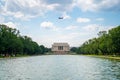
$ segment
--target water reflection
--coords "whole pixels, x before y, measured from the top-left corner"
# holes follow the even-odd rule
[[[24,58],[8,59],[0,59],[0,80],[120,80],[120,62],[118,61],[109,60],[107,59],[95,58],[83,56],[71,55],[51,55],[49,56],[44,56],[28,57]]]

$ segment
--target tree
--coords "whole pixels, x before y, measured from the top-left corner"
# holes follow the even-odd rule
[[[112,40],[112,44],[114,49],[114,52],[118,54],[119,56],[120,54],[119,55],[120,51],[120,26],[119,26],[115,28],[114,28],[110,30],[109,29],[109,34]]]
[[[94,38],[87,41],[83,43],[83,45],[78,48],[78,53],[89,54],[95,54],[110,55],[120,55],[120,48],[119,50],[120,44],[120,26],[117,26],[117,27],[110,30],[109,30],[108,34],[106,31],[100,31],[98,34],[99,37],[98,38]]]
[[[70,50],[70,51],[75,52],[77,52],[78,48],[76,47],[72,47]]]
[[[0,54],[8,55],[12,55],[10,56],[19,54],[22,55],[29,55],[44,54],[46,52],[47,48],[46,48],[42,45],[40,46],[34,41],[29,37],[27,36],[21,36],[19,30],[11,28],[8,27],[8,26],[0,24]]]

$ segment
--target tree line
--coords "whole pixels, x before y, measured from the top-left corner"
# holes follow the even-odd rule
[[[118,27],[113,28],[107,32],[108,31],[100,31],[98,34],[98,38],[96,38],[90,39],[82,44],[83,45],[79,47],[76,52],[79,54],[88,54],[103,55],[120,55],[120,26],[116,26]]]
[[[3,56],[9,56],[24,55],[31,55],[46,54],[44,53],[48,51],[48,49],[42,45],[39,45],[29,37],[27,36],[21,36],[19,30],[11,28],[3,24],[0,24],[0,55]]]

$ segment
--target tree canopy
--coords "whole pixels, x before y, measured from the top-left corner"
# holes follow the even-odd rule
[[[47,50],[47,48],[42,45],[38,45],[38,43],[37,43],[30,38],[31,37],[25,36],[21,36],[19,30],[11,28],[5,25],[1,24],[0,25],[0,55],[5,55],[3,56],[12,55],[10,56],[19,54],[22,55],[29,55],[44,54]]]
[[[113,28],[107,32],[108,31],[100,31],[98,34],[99,37],[98,38],[94,38],[87,41],[82,44],[83,45],[79,47],[77,51],[79,55],[80,54],[94,54],[109,55],[120,55],[120,26],[115,27],[117,28]]]

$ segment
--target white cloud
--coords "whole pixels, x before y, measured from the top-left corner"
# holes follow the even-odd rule
[[[85,0],[87,1],[81,0],[76,0],[76,5],[83,11],[88,11],[88,10],[92,11],[96,10],[97,5],[95,3],[94,5],[94,0]]]
[[[68,30],[73,30],[78,28],[78,26],[69,26],[64,29]]]
[[[0,1],[3,3],[0,7],[1,11],[0,11],[2,15],[9,16],[16,18],[18,18],[24,20],[28,20],[35,17],[40,16],[42,16],[49,11],[54,11],[52,10],[57,11],[59,11],[57,12],[63,13],[68,11],[72,9],[73,7],[74,1],[72,0],[64,0],[66,1],[62,0],[58,1],[54,0],[50,1],[51,0],[28,0],[30,1],[26,0],[4,0]],[[63,15],[65,19],[70,19],[70,16],[66,14]]]
[[[54,9],[54,11],[63,12],[63,11],[65,12],[71,10],[73,7],[73,0],[65,0],[67,1],[62,0],[58,1],[54,0],[53,1],[47,0],[28,0],[30,1],[26,0],[5,0],[7,1],[3,1],[1,2],[5,4],[1,4],[0,9],[2,10],[0,11],[2,15],[10,16],[16,18],[22,19],[23,20],[27,20],[38,16],[42,16],[43,15],[49,11],[53,11]],[[67,19],[71,17],[65,14],[65,18]]]
[[[90,25],[83,26],[82,29],[84,32],[91,33],[96,33],[96,34],[100,31],[107,31],[114,27],[115,25],[114,26],[110,26],[109,24],[109,26],[105,26],[97,24],[88,24]]]
[[[5,18],[1,16],[0,17],[0,24],[2,24],[5,20]]]
[[[35,17],[40,16],[47,12],[48,11],[54,10],[57,6],[58,6],[60,5],[56,3],[52,4],[46,4],[44,1],[40,0],[28,0],[30,1],[26,0],[6,0],[8,1],[4,1],[4,6],[3,4],[1,8],[2,8],[1,14],[2,13],[4,15],[10,16],[14,16],[12,17],[23,19],[21,18],[29,19]]]
[[[63,13],[62,17],[63,15],[63,19],[70,19],[71,17],[71,16],[65,13]]]
[[[40,25],[42,28],[54,30],[58,30],[57,26],[56,28],[55,25],[53,23],[48,21],[49,22],[44,21],[46,22],[42,22]]]
[[[100,21],[104,21],[104,18],[98,18],[95,20]]]
[[[120,0],[112,0],[114,1],[108,0],[84,0],[86,1],[82,0],[75,0],[76,6],[77,6],[83,11],[94,11],[92,12],[97,11],[120,11],[120,5],[119,7],[120,1]]]
[[[91,25],[83,26],[83,30],[87,32],[89,31],[90,32],[98,31],[101,26],[100,26],[96,24],[89,24]]]
[[[16,12],[14,16],[16,18],[23,18],[24,16],[25,15],[20,12]]]
[[[51,22],[43,22],[39,25],[41,25],[41,27],[46,28],[52,28],[53,27],[53,23]]]
[[[77,21],[79,23],[84,23],[92,21],[88,18],[78,18]]]
[[[57,6],[61,6],[58,4],[50,4],[52,5],[48,5],[47,8],[49,10],[55,10]],[[46,5],[47,5],[47,4],[46,3]]]
[[[16,28],[17,26],[18,25],[12,22],[8,22],[6,23],[2,23],[4,24],[11,28]]]
[[[106,26],[101,26],[99,30],[100,31],[108,31],[116,26],[117,25],[108,25]]]
[[[63,12],[70,11],[75,5],[74,0],[41,0],[44,2],[48,5],[51,4],[56,4],[56,3],[60,5],[58,6],[56,6],[55,10],[59,12]]]
[[[0,7],[0,12],[2,15],[9,16],[16,18],[18,18],[24,20],[28,20],[35,17],[42,16],[46,13],[50,11],[56,11],[62,13],[70,11],[75,7],[79,7],[82,11],[120,11],[120,5],[119,7],[120,1],[120,0],[112,0],[114,1],[108,0],[85,0],[87,1],[81,0],[28,0],[30,1],[26,0],[1,0]],[[70,17],[70,16],[65,14],[65,19],[69,19]]]

